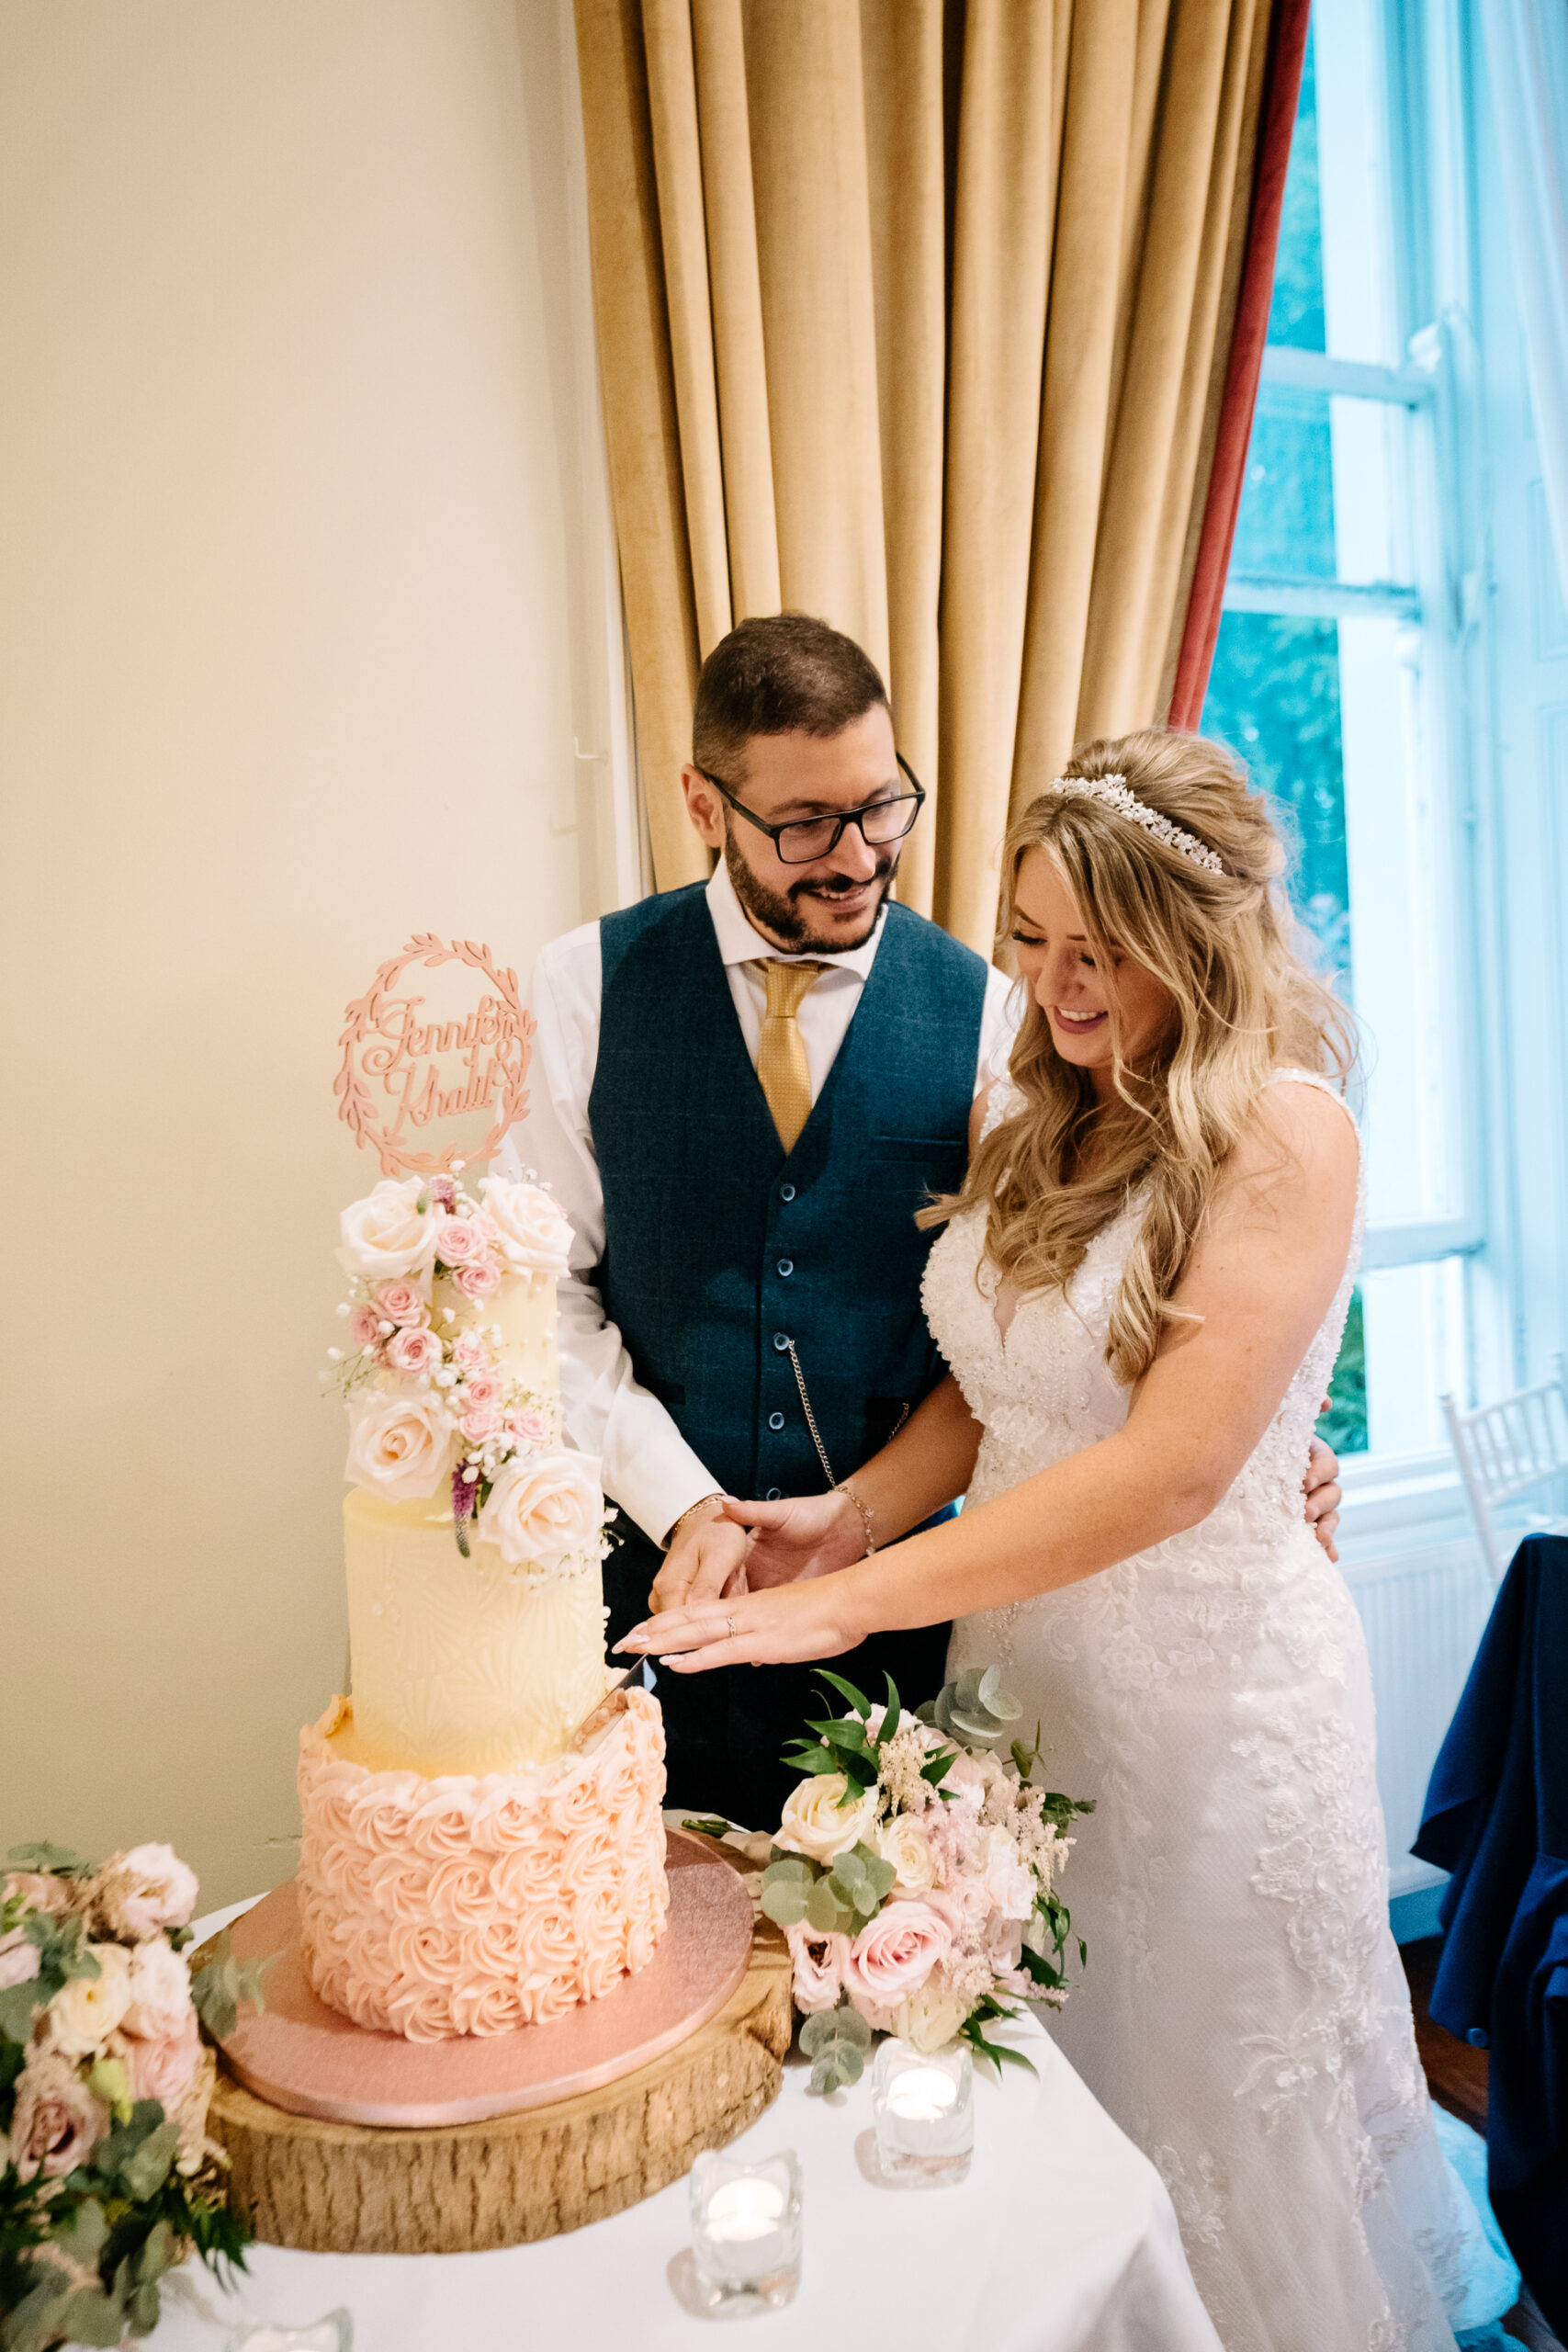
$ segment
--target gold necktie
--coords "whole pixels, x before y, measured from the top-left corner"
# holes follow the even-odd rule
[[[824,967],[819,962],[758,959],[767,985],[766,1011],[761,1024],[757,1068],[759,1080],[785,1152],[791,1151],[810,1114],[812,1103],[808,1062],[795,1015],[799,1004]]]

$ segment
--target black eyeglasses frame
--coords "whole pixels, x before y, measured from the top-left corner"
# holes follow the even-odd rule
[[[726,802],[758,830],[769,836],[781,864],[799,865],[815,863],[834,854],[846,827],[852,824],[861,831],[863,843],[874,852],[906,838],[915,826],[927,795],[902,754],[895,752],[897,763],[913,792],[832,816],[834,829],[828,846],[801,860],[785,856],[780,838],[786,832],[829,820],[829,811],[820,817],[794,820],[778,824],[764,820],[749,808],[722,779],[697,766],[694,771],[721,794]],[[916,806],[903,831],[875,844],[867,840],[863,820],[875,809],[897,806],[912,797]]]

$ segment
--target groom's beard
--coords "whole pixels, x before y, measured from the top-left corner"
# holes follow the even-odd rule
[[[875,895],[859,935],[824,935],[814,929],[810,913],[817,898],[831,899],[863,886],[852,877],[830,876],[792,885],[783,896],[763,884],[739,855],[732,826],[727,822],[724,854],[736,896],[752,922],[795,953],[845,953],[863,945],[871,935],[898,867],[902,842],[879,858],[871,880],[875,886]]]

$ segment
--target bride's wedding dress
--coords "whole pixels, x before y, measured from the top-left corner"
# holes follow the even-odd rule
[[[1453,2352],[1447,2312],[1462,2295],[1462,2238],[1451,2180],[1435,2138],[1403,1973],[1389,1927],[1382,1823],[1374,1776],[1373,1709],[1362,1629],[1348,1588],[1303,1521],[1301,1487],[1311,1433],[1337,1353],[1359,1254],[1364,1200],[1344,1279],[1276,1417],[1224,1499],[1201,1524],[1081,1583],[958,1623],[948,1671],[997,1661],[1043,1736],[1042,1780],[1099,1804],[1080,1833],[1062,1889],[1089,1949],[1087,1973],[1050,2030],[1084,2080],[1162,2173],[1196,2280],[1229,2352]],[[985,1433],[968,1499],[990,1498],[1122,1428],[1129,1401],[1103,1362],[1111,1305],[1142,1208],[1137,1197],[1095,1239],[1068,1293],[1024,1296],[1003,1329],[979,1210],[953,1220],[930,1255],[924,1296],[931,1327]],[[987,1125],[1012,1104],[993,1096]]]

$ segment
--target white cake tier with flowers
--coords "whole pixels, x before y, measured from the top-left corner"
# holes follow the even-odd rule
[[[339,1257],[352,1285],[342,1308],[353,1345],[330,1352],[351,1416],[344,1525],[354,1694],[302,1736],[300,1906],[307,1967],[319,1994],[359,2020],[421,2037],[508,2030],[602,1993],[648,1958],[664,1921],[661,1728],[651,1701],[613,1723],[586,1758],[571,1738],[606,1690],[601,1567],[606,1515],[595,1462],[561,1445],[554,1285],[566,1267],[571,1231],[550,1195],[534,1185],[486,1178],[472,1199],[452,1176],[385,1182],[344,1213]],[[588,1807],[604,1834],[598,1844],[557,1834]],[[510,1843],[495,1848],[497,1808]],[[376,1958],[349,1967],[355,1948]]]

